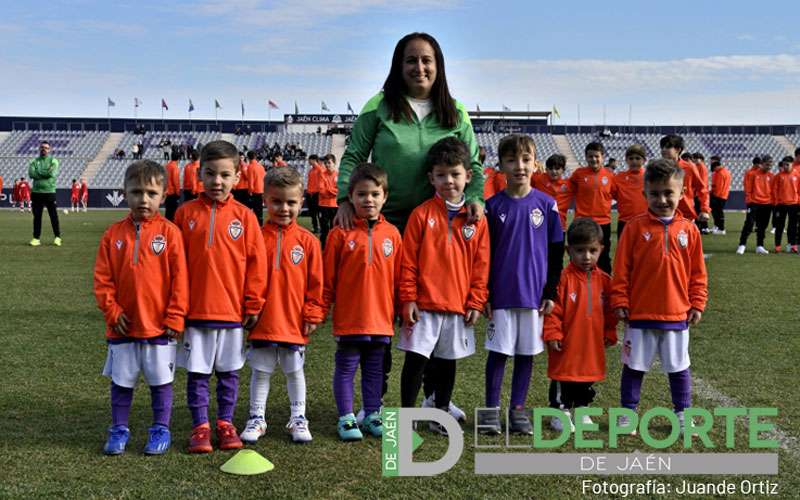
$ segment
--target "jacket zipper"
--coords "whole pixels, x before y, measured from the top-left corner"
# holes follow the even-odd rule
[[[588,316],[591,317],[592,313],[592,297],[591,276],[591,270],[587,272],[587,278],[588,300]]]
[[[135,266],[138,262],[138,256],[140,240],[140,223],[134,223],[135,227],[135,241],[134,248],[133,263]]]
[[[664,224],[664,247],[665,255],[669,255],[669,237],[668,224]]]
[[[277,243],[277,247],[275,263],[276,270],[281,268],[280,267],[281,246],[282,238],[282,228],[278,229]]]
[[[368,227],[368,264],[372,263],[373,248],[372,235],[372,227]]]
[[[210,224],[208,241],[208,245],[209,249],[212,246],[213,242],[214,226],[215,222],[216,200],[212,204],[210,220]]]

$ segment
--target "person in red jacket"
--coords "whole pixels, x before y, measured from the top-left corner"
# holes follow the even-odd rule
[[[20,211],[31,211],[31,189],[29,184],[25,177],[21,177],[18,190]]]
[[[259,226],[263,225],[263,199],[265,170],[263,166],[257,159],[256,152],[251,150],[247,153],[248,163],[249,190],[250,194],[250,207],[255,214],[259,224]]]
[[[188,275],[182,237],[179,229],[160,215],[159,207],[164,195],[166,172],[161,166],[151,160],[138,160],[126,169],[124,181],[125,197],[130,208],[128,216],[108,228],[101,239],[94,267],[94,292],[97,303],[105,318],[108,352],[103,374],[111,378],[112,423],[103,453],[114,455],[124,453],[129,436],[128,421],[135,386],[141,372],[150,388],[153,419],[144,453],[149,454],[164,454],[172,443],[169,429],[173,395],[172,386],[176,356],[176,338],[184,329],[184,320],[189,304]]]
[[[464,143],[452,136],[441,139],[431,147],[426,158],[429,179],[437,194],[412,211],[403,238],[403,253],[399,293],[404,324],[398,346],[406,355],[401,377],[401,401],[403,407],[415,407],[425,368],[429,361],[436,366],[433,382],[434,406],[447,412],[455,382],[456,360],[472,355],[475,351],[474,325],[488,300],[488,279],[490,263],[490,247],[488,227],[484,217],[474,223],[467,223],[464,189],[471,179],[471,172],[465,168],[469,163],[469,153]],[[431,429],[438,433],[444,430],[438,423],[432,422]]]
[[[779,173],[772,178],[772,195],[775,212],[773,218],[775,229],[775,252],[780,254],[783,231],[787,227],[787,238],[788,242],[786,251],[797,253],[798,249],[797,232],[798,203],[800,203],[800,194],[798,190],[800,179],[792,170],[792,156],[785,156],[779,164]]]
[[[239,181],[232,190],[232,194],[235,200],[247,206],[251,205],[250,204],[249,179],[248,165],[246,157],[244,152],[239,152]]]
[[[88,212],[88,201],[89,197],[88,188],[88,183],[85,177],[81,177],[80,182],[81,183],[80,194],[81,204],[84,212]]]
[[[195,192],[199,174],[199,162],[193,161],[184,165],[183,170],[183,200],[185,203],[198,197]],[[177,152],[170,157],[175,159],[172,161],[177,161],[178,157],[179,157]]]
[[[721,164],[721,158],[716,155],[710,158],[710,163],[712,171],[710,195],[710,205],[714,222],[714,226],[712,229],[712,234],[719,235],[726,235],[725,224],[725,216],[724,211],[725,205],[729,196],[731,181],[731,172]]]
[[[546,169],[544,173],[534,173],[532,180],[533,187],[553,197],[556,201],[558,207],[561,226],[563,231],[566,231],[567,214],[573,196],[568,180],[563,177],[566,166],[566,156],[559,154],[554,154],[547,158],[545,165]]]
[[[596,266],[602,250],[603,231],[596,222],[588,218],[575,218],[567,232],[569,264],[562,272],[556,295],[555,306],[551,314],[544,316],[543,338],[548,348],[548,376],[551,380],[549,392],[550,406],[564,411],[564,418],[553,418],[550,423],[554,430],[562,431],[565,423],[575,430],[571,420],[571,410],[586,407],[593,401],[595,394],[592,384],[605,379],[606,369],[604,349],[617,343],[616,327],[617,321],[608,299],[611,286],[611,277]],[[588,423],[592,420],[586,415],[583,420]]]
[[[696,225],[677,211],[683,191],[685,171],[672,160],[660,159],[649,162],[645,174],[645,192],[648,202],[648,212],[632,219],[626,227],[616,252],[610,302],[618,318],[626,322],[623,345],[621,351],[623,366],[621,385],[621,405],[634,412],[639,404],[643,376],[649,369],[655,356],[659,356],[662,370],[668,374],[672,400],[681,431],[685,430],[684,409],[691,406],[692,395],[689,350],[689,327],[699,323],[707,301],[707,278],[700,232]],[[631,431],[630,414],[621,416],[619,425]]]
[[[174,220],[183,235],[190,275],[190,302],[184,339],[178,351],[177,364],[187,370],[187,397],[193,423],[188,452],[193,453],[208,453],[212,451],[208,418],[209,381],[213,372],[217,377],[217,413],[216,432],[219,449],[237,449],[243,446],[232,421],[238,393],[239,370],[244,366],[244,330],[250,330],[256,325],[265,301],[266,273],[266,252],[257,219],[251,210],[233,199],[230,192],[239,179],[237,148],[228,141],[219,140],[207,143],[200,152],[200,160],[204,191],[198,198],[180,206]]]
[[[315,153],[308,156],[308,171],[306,185],[306,202],[309,214],[312,224],[312,231],[318,234],[320,230],[319,203],[320,175],[324,167],[320,166],[319,158]]]
[[[660,140],[661,158],[672,160],[685,171],[683,195],[678,206],[679,210],[683,216],[693,221],[697,219],[707,221],[710,213],[707,185],[703,183],[702,179],[693,162],[682,159],[681,155],[685,149],[685,143],[682,136],[672,134],[664,136]],[[695,209],[695,198],[699,198],[700,206],[699,214]]]
[[[617,240],[618,242],[627,221],[636,216],[647,211],[647,203],[644,195],[643,176],[643,169],[646,159],[646,150],[642,145],[636,144],[628,147],[624,156],[628,169],[615,174],[612,186],[612,196],[617,202],[618,219],[617,232]]]
[[[327,154],[323,159],[324,169],[320,171],[319,178],[319,197],[320,239],[324,248],[327,242],[329,232],[332,227],[334,218],[337,211],[337,202],[338,188],[337,184],[338,176],[338,171],[336,167],[336,157],[332,154]]]
[[[388,196],[388,175],[378,165],[363,163],[354,168],[350,178],[348,197],[355,210],[354,228],[347,230],[338,225],[331,230],[325,249],[325,276],[324,299],[326,310],[333,306],[333,333],[337,343],[333,381],[333,390],[339,416],[337,431],[341,439],[346,441],[363,439],[353,409],[353,383],[357,368],[361,366],[362,402],[364,411],[363,430],[376,437],[381,437],[383,429],[380,411],[384,373],[383,364],[385,347],[391,343],[395,310],[395,293],[399,277],[401,257],[401,237],[397,228],[385,220],[380,211]]]
[[[165,166],[167,176],[166,187],[166,195],[164,204],[165,208],[165,216],[168,220],[173,221],[175,214],[180,203],[181,197],[180,168],[178,165],[178,153],[172,153],[171,159]]]
[[[694,207],[696,213],[701,213],[703,202],[710,207],[710,198],[709,179],[708,168],[705,163],[705,158],[703,154],[699,152],[696,152],[691,155],[690,161],[694,164],[699,179],[706,189],[705,193],[706,199],[702,201],[699,194],[695,192]],[[710,234],[711,232],[708,227],[708,219],[697,218],[696,223],[701,231],[701,234]]]
[[[298,224],[297,220],[303,201],[303,179],[293,168],[270,169],[265,178],[264,202],[267,208],[268,220],[261,229],[266,251],[267,273],[267,285],[264,310],[248,337],[250,347],[246,358],[252,370],[250,389],[250,416],[240,437],[244,442],[255,443],[266,431],[265,411],[271,376],[279,365],[285,376],[290,405],[290,418],[286,427],[294,442],[308,442],[312,440],[306,417],[306,383],[304,371],[305,350],[310,335],[324,319],[323,290],[323,259],[319,242],[313,234]]]
[[[747,215],[740,236],[739,245],[735,253],[741,255],[745,253],[747,241],[755,225],[757,240],[756,253],[764,255],[769,253],[764,246],[766,232],[773,209],[772,184],[773,175],[770,171],[772,164],[772,158],[767,155],[753,158],[754,168],[745,175],[745,196],[748,201]]]
[[[80,194],[81,186],[77,179],[72,179],[70,195],[71,209],[72,212],[78,212],[79,208],[80,198]]]

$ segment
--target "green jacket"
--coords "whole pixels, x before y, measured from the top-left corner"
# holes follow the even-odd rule
[[[414,121],[392,122],[388,107],[383,101],[383,94],[381,91],[366,103],[353,127],[349,145],[341,158],[338,180],[338,198],[340,202],[347,198],[350,173],[359,163],[366,162],[372,152],[372,162],[383,168],[389,176],[389,196],[382,213],[389,221],[402,229],[411,211],[425,201],[433,196],[434,191],[425,171],[425,158],[430,147],[439,140],[448,136],[454,136],[462,140],[467,146],[471,155],[472,180],[465,190],[467,202],[483,202],[483,172],[478,156],[478,146],[467,111],[461,103],[456,102],[460,117],[455,129],[445,129],[440,126],[433,112],[420,122],[414,115]]]
[[[31,161],[29,165],[28,176],[34,180],[32,188],[32,192],[37,193],[56,193],[56,180],[59,169],[59,161],[51,156],[46,157],[38,157]]]

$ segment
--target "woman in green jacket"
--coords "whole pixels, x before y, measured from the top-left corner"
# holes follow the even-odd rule
[[[471,164],[464,167],[472,170],[472,180],[466,189],[466,203],[472,220],[478,220],[483,214],[483,172],[478,156],[478,146],[466,108],[450,96],[446,78],[444,58],[438,42],[430,35],[423,33],[412,33],[402,38],[395,47],[390,70],[382,91],[366,103],[353,127],[349,145],[341,159],[338,180],[338,210],[335,222],[349,228],[352,223],[353,209],[347,198],[350,173],[359,163],[364,162],[372,155],[372,161],[387,171],[389,178],[389,197],[383,209],[384,216],[402,231],[411,211],[435,194],[424,169],[425,155],[434,143],[447,136],[455,136],[466,144],[471,154]]]

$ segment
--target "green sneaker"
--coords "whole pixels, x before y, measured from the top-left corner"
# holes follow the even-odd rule
[[[41,246],[41,242],[40,239],[34,238],[29,242],[29,245],[34,247]]]
[[[339,437],[344,441],[353,441],[362,440],[363,436],[358,427],[354,413],[350,413],[340,417],[338,422],[337,429]]]
[[[382,437],[382,418],[379,412],[373,412],[364,419],[362,426],[365,431],[370,433],[374,437]]]

